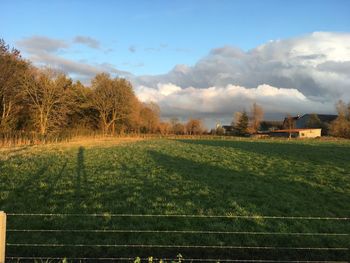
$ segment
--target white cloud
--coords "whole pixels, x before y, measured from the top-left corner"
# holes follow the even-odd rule
[[[195,87],[182,88],[173,84],[170,83],[166,84],[158,84],[156,88],[142,86],[136,87],[136,94],[143,102],[152,101],[158,103],[162,110],[163,117],[168,117],[177,116],[185,119],[190,116],[195,117],[206,118],[209,124],[212,124],[213,119],[228,119],[237,111],[241,111],[244,109],[248,111],[253,101],[263,106],[267,116],[276,116],[276,113],[282,116],[288,113],[295,113],[312,112],[317,108],[322,108],[322,112],[327,112],[332,111],[333,103],[326,103],[316,102],[309,99],[299,91],[295,89],[279,88],[264,84],[260,85],[255,88],[248,88],[231,84],[223,87],[193,88]]]
[[[198,88],[204,88],[210,86],[225,86],[229,84],[239,85],[249,88],[253,88],[264,83],[277,87],[293,88],[302,92],[306,96],[317,97],[326,99],[344,96],[350,99],[350,70],[349,66],[350,56],[350,33],[339,33],[317,32],[303,36],[284,40],[271,41],[254,49],[245,52],[237,48],[229,46],[214,49],[205,57],[200,60],[192,67],[180,65],[165,75],[149,76],[142,76],[134,80],[136,85],[155,87],[159,83],[172,83],[181,87],[192,86]],[[324,76],[332,72],[332,86],[324,82]]]

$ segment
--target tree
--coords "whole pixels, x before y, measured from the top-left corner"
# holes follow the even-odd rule
[[[131,100],[130,103],[131,111],[126,119],[123,120],[124,124],[125,131],[129,132],[138,133],[140,132],[141,120],[140,111],[141,113],[142,104],[135,95]]]
[[[238,123],[241,118],[242,114],[242,112],[235,112],[233,118],[233,119],[231,123],[232,126],[235,127],[236,127]]]
[[[292,129],[296,128],[295,127],[295,121],[293,117],[289,114],[288,114],[283,124],[284,128],[287,128],[289,132],[289,139],[293,138],[292,137]]]
[[[122,120],[126,120],[133,110],[132,106],[133,100],[135,96],[131,84],[127,80],[118,78],[111,79],[109,75],[104,73],[96,75],[92,82],[93,93],[91,95],[91,103],[92,107],[98,111],[103,133],[106,134],[110,133],[114,134],[117,122]]]
[[[172,128],[174,134],[179,135],[184,135],[185,133],[185,125],[181,123],[176,123]]]
[[[222,126],[218,126],[215,130],[215,134],[218,135],[224,135],[225,133],[225,131],[223,127]]]
[[[202,121],[199,119],[193,119],[191,118],[186,124],[186,129],[188,134],[191,135],[198,135],[203,133],[204,131],[204,129]]]
[[[347,106],[341,99],[337,104],[336,106],[338,114],[338,115],[337,119],[332,122],[330,126],[330,131],[333,136],[346,138],[350,138],[350,102]]]
[[[166,122],[160,122],[158,126],[158,127],[160,134],[164,135],[168,135],[171,131],[171,127],[170,123]]]
[[[69,111],[69,103],[68,90],[72,83],[71,80],[61,73],[56,72],[50,69],[38,70],[33,67],[31,74],[28,74],[23,82],[24,91],[29,98],[30,109],[32,114],[32,119],[40,134],[45,136],[49,131],[53,131],[59,127],[66,124],[66,118]]]
[[[238,135],[246,135],[248,132],[248,127],[249,121],[248,116],[246,112],[247,111],[243,111],[235,127],[236,130]]]
[[[154,133],[157,131],[159,124],[160,114],[160,110],[158,105],[154,103],[146,103],[144,104],[143,104],[140,112],[141,126],[141,132],[146,133]]]
[[[251,122],[249,128],[249,132],[251,133],[255,133],[259,130],[260,126],[260,122],[262,121],[263,117],[263,110],[261,106],[260,106],[255,103],[253,103],[251,110]]]
[[[91,106],[91,101],[92,91],[90,88],[86,87],[79,81],[78,81],[72,85],[71,89],[68,90],[68,95],[71,99],[70,110],[68,114],[67,125],[70,129],[75,130],[96,130],[100,128],[98,124],[99,124],[99,114],[97,110]]]
[[[170,120],[171,131],[174,135],[175,133],[175,128],[178,123],[179,123],[179,119],[176,117],[172,117]]]
[[[6,132],[10,131],[14,129],[18,121],[19,113],[23,106],[23,93],[21,88],[23,79],[29,67],[29,63],[21,58],[20,52],[15,49],[10,49],[8,45],[5,44],[4,40],[0,39],[0,132]]]

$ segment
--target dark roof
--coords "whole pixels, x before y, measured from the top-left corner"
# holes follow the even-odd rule
[[[283,123],[283,121],[278,121],[274,120],[270,121],[268,120],[264,120],[259,123],[263,123],[267,125],[282,125]]]
[[[339,115],[323,114],[316,114],[320,120],[321,122],[325,122],[328,123],[334,121],[338,116]],[[303,118],[311,115],[313,114],[305,114],[300,118]]]

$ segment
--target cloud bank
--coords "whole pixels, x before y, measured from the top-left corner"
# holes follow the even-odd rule
[[[173,84],[170,83],[166,84],[158,84],[156,88],[151,88],[144,86],[136,86],[136,93],[141,101],[153,101],[157,103],[161,106],[163,117],[168,118],[175,117],[179,117],[184,120],[190,117],[203,118],[209,127],[213,127],[216,121],[231,123],[233,112],[245,110],[249,111],[251,105],[255,102],[263,106],[268,118],[281,118],[289,113],[301,113],[312,112],[327,113],[335,111],[333,103],[316,101],[310,99],[296,89],[279,88],[264,84],[260,85],[255,88],[248,88],[230,84],[223,87],[196,88],[194,87],[182,88]]]
[[[331,113],[335,111],[334,104],[339,98],[350,102],[350,33],[315,32],[304,36],[288,39],[271,41],[246,52],[236,47],[226,46],[211,50],[209,54],[192,66],[178,65],[167,74],[154,76],[141,76],[133,80],[140,99],[145,101],[152,100],[158,103],[163,111],[164,116],[201,116],[226,119],[232,116],[233,112],[244,109],[249,110],[250,103],[255,102],[261,104],[270,118],[288,113],[292,114],[314,112]]]

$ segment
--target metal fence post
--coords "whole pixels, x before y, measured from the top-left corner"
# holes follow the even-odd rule
[[[5,256],[6,238],[6,213],[2,211],[0,211],[0,263],[5,263]]]

